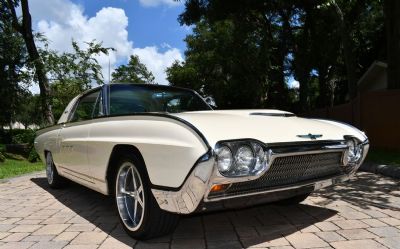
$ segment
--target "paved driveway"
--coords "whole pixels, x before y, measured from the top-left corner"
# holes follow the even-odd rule
[[[126,236],[118,222],[111,199],[73,183],[64,190],[52,190],[48,188],[43,173],[13,179],[5,183],[0,183],[0,248],[141,248],[241,248],[245,247],[262,248],[376,248],[400,248],[400,181],[365,173],[361,173],[349,183],[330,188],[316,193],[300,205],[287,207],[267,205],[241,210],[199,215],[184,218],[173,235],[146,242],[138,242]]]

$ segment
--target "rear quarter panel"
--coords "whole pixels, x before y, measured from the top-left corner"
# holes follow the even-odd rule
[[[54,126],[42,129],[38,131],[37,132],[37,136],[35,139],[34,143],[35,149],[39,155],[42,161],[45,162],[45,151],[51,151],[52,153],[53,159],[57,167],[57,159],[59,155],[60,148],[58,142],[58,137],[60,130],[60,125],[56,125]]]

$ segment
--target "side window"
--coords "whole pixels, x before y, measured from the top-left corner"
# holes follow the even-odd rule
[[[99,117],[104,115],[102,99],[102,94],[100,93],[97,98],[94,108],[92,117]]]
[[[72,122],[76,121],[80,121],[87,120],[92,118],[92,116],[98,116],[99,110],[99,108],[94,107],[99,105],[97,102],[99,98],[100,92],[100,90],[98,90],[82,97],[80,100],[70,121]],[[97,109],[97,113],[93,114],[96,109]]]
[[[126,114],[147,112],[150,105],[151,107],[151,103],[149,103],[149,94],[139,88],[135,88],[129,85],[112,85],[110,88],[110,115],[121,115]]]

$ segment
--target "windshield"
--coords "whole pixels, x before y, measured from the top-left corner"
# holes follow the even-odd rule
[[[182,89],[163,86],[151,85],[146,86],[142,85],[126,84],[119,84],[117,85],[110,85],[110,115],[117,115],[137,113],[148,112],[164,112],[175,113],[191,111],[211,110],[211,107],[197,94],[193,91]]]

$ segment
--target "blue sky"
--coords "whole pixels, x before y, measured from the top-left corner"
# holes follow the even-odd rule
[[[193,31],[190,27],[180,25],[177,20],[178,16],[184,9],[184,0],[179,1],[171,0],[53,0],[29,0],[30,7],[33,20],[33,27],[35,31],[43,33],[48,39],[50,48],[62,52],[72,50],[71,41],[75,39],[83,48],[86,42],[93,40],[101,41],[105,47],[112,47],[117,50],[108,55],[103,55],[96,57],[103,69],[102,71],[105,82],[109,80],[109,63],[111,66],[111,72],[119,65],[127,63],[130,55],[137,55],[140,59],[155,76],[155,81],[160,84],[167,84],[165,69],[175,61],[183,61],[186,47],[184,38]],[[288,77],[289,86],[298,86],[298,82],[294,81],[293,77]]]
[[[184,9],[183,1],[171,5],[161,3],[154,6],[147,6],[142,4],[137,0],[130,1],[126,0],[115,0],[87,1],[80,0],[75,2],[85,6],[85,13],[89,16],[93,16],[103,7],[112,7],[124,9],[129,21],[128,29],[129,39],[132,40],[137,47],[142,47],[156,45],[160,45],[164,43],[168,44],[172,47],[175,47],[183,51],[185,50],[185,43],[183,40],[187,33],[191,33],[190,28],[180,26],[177,20],[178,16]]]
[[[185,44],[184,39],[191,31],[190,27],[180,25],[177,20],[178,16],[184,9],[183,1],[165,0],[92,0],[88,1],[80,0],[29,0],[33,21],[33,27],[35,31],[43,33],[48,39],[50,48],[61,52],[66,51],[71,51],[71,41],[74,40],[84,47],[86,42],[93,40],[102,41],[105,47],[113,47],[117,51],[108,56],[102,55],[97,58],[103,69],[103,75],[106,82],[108,78],[108,65],[111,64],[111,71],[119,65],[127,63],[130,55],[137,55],[140,59],[155,76],[156,83],[168,84],[164,70],[175,61],[184,61]]]

